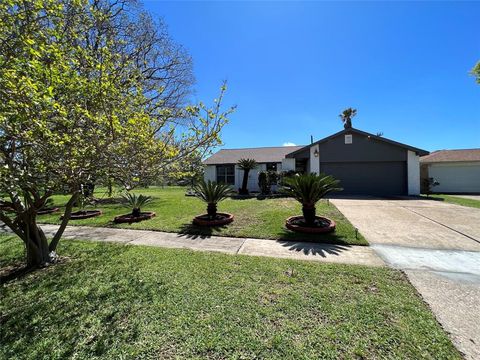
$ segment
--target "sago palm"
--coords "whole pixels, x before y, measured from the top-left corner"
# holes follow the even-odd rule
[[[331,176],[329,176],[322,174],[318,175],[314,174],[303,174],[289,177],[284,180],[284,187],[282,188],[282,192],[289,196],[294,198],[302,204],[302,210],[305,222],[308,226],[313,226],[315,221],[316,211],[315,204],[327,194],[333,191],[339,191],[344,190],[339,185],[340,181]]]
[[[217,212],[217,204],[221,201],[227,198],[233,194],[233,190],[229,185],[216,183],[211,181],[206,182],[202,179],[194,185],[193,189],[196,197],[207,203],[207,213],[210,219],[215,219]]]
[[[151,201],[153,199],[149,196],[147,196],[140,194],[141,195],[137,195],[134,193],[126,192],[121,195],[124,205],[125,206],[132,209],[132,216],[137,217],[141,215],[141,207],[145,205]]]
[[[257,162],[253,159],[240,159],[237,164],[239,168],[243,170],[243,177],[242,186],[240,190],[240,194],[243,194],[248,195],[247,182],[248,184],[248,177],[250,170],[254,169],[258,166]]]

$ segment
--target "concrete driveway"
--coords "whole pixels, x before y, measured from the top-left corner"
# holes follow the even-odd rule
[[[430,306],[439,321],[451,337],[458,349],[464,353],[467,359],[480,359],[480,209],[465,207],[432,200],[423,200],[416,198],[398,200],[374,199],[362,199],[334,199],[330,200],[368,240],[372,247],[389,266],[404,270],[412,283]]]

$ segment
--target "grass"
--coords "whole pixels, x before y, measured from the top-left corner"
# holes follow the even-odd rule
[[[480,208],[480,200],[478,200],[463,198],[451,195],[439,194],[432,194],[428,196],[422,195],[425,199],[429,198],[434,200],[443,201],[445,202],[463,206],[476,208]]]
[[[322,235],[314,235],[294,233],[285,228],[285,219],[293,215],[301,214],[301,205],[293,199],[267,199],[263,200],[251,199],[227,199],[219,204],[219,211],[232,213],[235,217],[235,221],[227,226],[214,228],[196,227],[191,224],[193,217],[206,212],[206,205],[196,197],[185,197],[185,188],[177,187],[168,187],[164,188],[152,187],[151,188],[135,190],[140,193],[154,197],[152,201],[141,210],[156,212],[157,216],[153,219],[132,224],[124,224],[116,225],[112,221],[115,216],[127,213],[131,211],[118,203],[100,205],[96,207],[104,212],[103,216],[82,220],[71,220],[69,225],[81,225],[152,230],[195,234],[291,240],[311,240],[331,243],[364,245],[368,244],[361,234],[356,234],[355,229],[333,204],[323,200],[317,204],[317,213],[330,218],[336,221],[337,227],[334,233]],[[59,224],[59,213],[55,214],[38,216],[40,222]],[[64,196],[58,195],[53,197],[55,205],[64,205],[68,198]],[[101,189],[96,192],[97,197],[105,196]]]
[[[250,359],[259,358],[282,359],[462,359],[424,303],[402,273],[391,269],[273,259],[101,243],[63,240],[60,244],[59,253],[68,259],[62,263],[31,273],[3,285],[0,289],[0,358],[9,359],[165,359],[178,358],[201,359]],[[1,268],[17,263],[23,254],[21,242],[10,236],[0,235]]]

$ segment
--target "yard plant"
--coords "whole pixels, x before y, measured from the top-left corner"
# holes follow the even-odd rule
[[[239,193],[243,195],[248,195],[249,193],[247,185],[248,184],[248,180],[249,172],[254,169],[258,166],[257,162],[253,159],[240,159],[238,162],[238,166],[242,171],[243,169],[243,176],[242,185],[240,189],[239,188]]]
[[[217,204],[232,195],[234,192],[230,185],[213,182],[209,180],[206,182],[205,180],[201,179],[194,187],[195,196],[203,201],[207,204],[207,214],[210,219],[215,219],[217,215]]]
[[[170,39],[165,24],[155,21],[133,1],[53,0],[5,0],[0,2],[0,218],[24,243],[28,266],[41,266],[55,261],[57,246],[84,185],[98,181],[113,182],[129,189],[162,173],[163,169],[195,152],[203,153],[220,143],[219,133],[233,108],[223,112],[221,104],[225,85],[211,108],[202,103],[187,104],[193,77],[190,55]],[[37,213],[54,193],[68,194],[63,221],[50,242],[37,224]]]
[[[282,190],[285,194],[295,199],[302,204],[302,210],[304,219],[307,226],[314,226],[316,214],[316,203],[330,192],[344,190],[339,185],[340,181],[331,176],[329,176],[322,174],[318,175],[312,173],[292,176],[284,179],[284,186]]]
[[[104,216],[82,220],[77,220],[74,225],[152,230],[201,235],[213,235],[222,236],[289,240],[294,241],[319,241],[318,235],[302,234],[284,230],[284,218],[301,212],[301,204],[291,198],[284,197],[259,200],[256,198],[240,199],[233,197],[223,200],[221,205],[222,211],[235,215],[235,226],[204,228],[191,225],[192,218],[201,213],[205,213],[204,202],[185,195],[186,187],[163,187],[149,186],[148,188],[134,189],[129,192],[151,196],[152,200],[148,205],[148,210],[162,215],[153,218],[146,222],[136,222],[129,224],[113,224],[110,219],[126,214],[124,206],[117,198],[105,199],[108,192],[108,188],[96,187],[95,192],[95,198],[99,199],[104,198],[100,207]],[[331,203],[321,199],[316,205],[317,212],[330,219],[334,220],[336,224],[336,233],[322,235],[321,241],[325,243],[367,245],[366,241],[361,234],[355,235],[355,229],[337,208]],[[59,214],[41,215],[40,220],[45,223],[59,224]],[[53,198],[57,207],[63,209],[69,197],[65,195],[54,195]]]
[[[272,185],[277,184],[278,178],[279,177],[276,171],[260,171],[258,177],[258,184],[262,195],[269,195],[271,192]]]
[[[138,194],[129,192],[124,192],[126,193],[122,194],[122,199],[125,206],[132,209],[131,215],[135,217],[139,217],[141,214],[141,207],[142,207],[147,204],[152,200],[151,196],[146,196],[142,194]]]

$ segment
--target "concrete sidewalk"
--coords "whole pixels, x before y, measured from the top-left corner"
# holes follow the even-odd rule
[[[230,254],[238,254],[313,261],[374,266],[384,266],[384,263],[369,246],[357,246],[274,240],[193,235],[140,230],[119,229],[77,226],[70,226],[64,231],[63,239],[75,239],[114,242],[132,245],[141,245],[171,248],[180,248],[203,251],[215,251]],[[45,225],[41,225],[47,236],[52,236],[58,227],[57,225]]]

